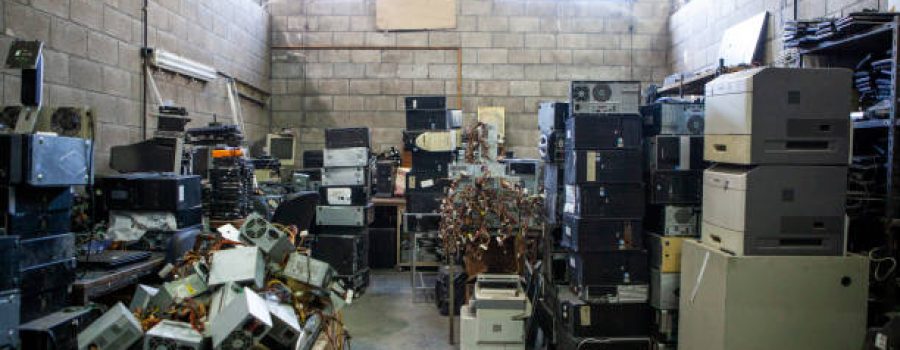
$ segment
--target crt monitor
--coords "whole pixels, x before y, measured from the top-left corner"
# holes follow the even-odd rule
[[[282,166],[294,166],[294,155],[295,141],[292,135],[269,134],[267,138],[267,149],[270,156],[280,160]]]

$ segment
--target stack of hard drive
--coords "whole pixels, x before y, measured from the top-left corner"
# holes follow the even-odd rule
[[[252,207],[251,197],[253,193],[253,167],[244,156],[240,149],[227,148],[212,151],[213,160],[212,167],[209,171],[209,186],[204,193],[207,214],[211,220],[235,220],[242,219],[248,215]]]
[[[19,324],[39,318],[64,308],[68,300],[70,287],[75,278],[76,257],[75,236],[69,232],[73,202],[73,186],[88,185],[91,179],[91,142],[85,139],[44,135],[0,134],[0,233],[0,303],[0,312],[3,320],[0,324],[0,347],[17,348],[18,341],[17,330]]]
[[[559,320],[558,345],[594,344],[600,348],[612,346],[618,349],[648,349],[651,317],[648,288],[649,280],[648,255],[644,249],[642,223],[645,206],[644,196],[642,144],[642,123],[638,108],[640,101],[638,82],[577,81],[571,84],[571,115],[566,121],[565,160],[565,200],[563,213],[562,244],[568,251],[568,269],[572,293],[560,292],[557,298],[557,316]]]
[[[560,246],[562,214],[564,198],[564,159],[565,122],[568,118],[570,107],[568,103],[562,102],[544,102],[539,105],[538,114],[538,125],[540,133],[539,152],[543,161],[544,220],[547,234],[545,245],[546,252],[545,259],[554,263],[545,264],[545,277],[557,284],[568,282],[568,276],[565,269],[567,258],[565,249]],[[555,264],[558,268],[553,268]]]
[[[655,312],[653,332],[653,340],[657,348],[672,349],[677,342],[677,312],[679,300],[681,247],[683,240],[699,236],[699,226],[702,173],[704,168],[703,155],[704,106],[701,101],[663,98],[641,109],[644,119],[646,172],[649,179],[647,214],[645,224],[648,232],[646,242],[650,254],[651,304]]]
[[[371,185],[370,139],[369,128],[334,128],[325,130],[326,147],[323,153],[322,181],[319,189],[320,205],[316,207],[316,221],[318,232],[313,243],[313,257],[329,263],[348,287],[360,292],[368,285],[369,265],[368,267],[369,233],[368,226],[374,221],[374,206],[370,203]]]
[[[202,225],[201,178],[197,175],[180,175],[169,173],[132,173],[119,175],[99,177],[96,188],[104,211],[108,211],[108,223],[107,238],[118,241],[131,242],[131,248],[148,251],[159,251],[169,253],[168,259],[172,262],[186,251],[191,249]],[[90,255],[84,259],[90,261]]]
[[[845,209],[851,126],[847,114],[850,109],[851,71],[842,69],[757,68],[722,76],[706,85],[704,159],[714,163],[704,172],[701,229],[702,243],[686,239],[681,252],[681,290],[678,339],[679,348],[716,350],[748,348],[740,339],[755,339],[753,347],[771,349],[846,349],[858,346],[865,334],[865,314],[869,269],[866,259],[845,254]],[[754,327],[732,327],[741,320],[753,320]],[[843,319],[839,324],[813,320]]]
[[[446,188],[449,184],[448,173],[450,165],[456,158],[459,136],[457,129],[459,122],[455,116],[456,111],[446,109],[446,96],[413,96],[405,98],[406,116],[406,128],[403,132],[404,150],[411,153],[412,168],[406,175],[405,195],[407,203],[404,221],[407,237],[401,242],[401,261],[412,262],[413,235],[417,243],[415,261],[439,261],[439,255],[435,232],[439,229],[440,216],[439,212]]]

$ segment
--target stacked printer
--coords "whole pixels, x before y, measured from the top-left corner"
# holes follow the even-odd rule
[[[673,348],[677,342],[677,312],[679,300],[681,247],[684,240],[699,237],[699,227],[702,174],[705,165],[703,158],[704,105],[701,100],[662,98],[640,109],[644,118],[646,173],[648,181],[648,204],[645,225],[647,230],[646,243],[650,256],[650,303],[654,310],[653,340],[657,348],[668,349]]]
[[[1,134],[0,139],[0,215],[0,262],[0,312],[4,315],[0,324],[0,347],[18,348],[17,328],[20,324],[40,318],[64,308],[67,304],[71,286],[75,279],[76,257],[75,237],[70,231],[73,202],[73,186],[88,185],[91,180],[91,165],[92,143],[86,139],[38,134]]]
[[[567,249],[570,290],[560,289],[557,297],[557,316],[560,329],[557,333],[557,345],[561,348],[578,348],[578,344],[602,342],[620,349],[646,349],[649,345],[649,334],[651,319],[648,290],[649,279],[648,254],[644,249],[642,224],[645,207],[642,143],[642,121],[639,113],[640,87],[638,82],[574,81],[571,85],[571,116],[566,120],[564,181],[565,187],[561,244]]]
[[[701,241],[687,240],[682,247],[678,347],[684,349],[848,349],[858,347],[864,340],[869,269],[866,257],[845,254],[845,203],[850,141],[850,121],[851,71],[841,69],[811,69],[757,68],[722,76],[707,84],[705,93],[706,115],[704,159],[713,163],[703,174]]]
[[[319,191],[320,197],[319,204],[316,208],[316,221],[318,232],[313,243],[313,257],[331,265],[347,286],[358,291],[364,288],[368,283],[369,270],[368,265],[369,237],[369,226],[374,220],[374,207],[370,202],[371,186],[370,138],[369,128],[333,128],[325,130],[326,147],[323,152],[322,182]]]
[[[411,96],[405,98],[406,118],[406,128],[403,132],[404,150],[411,153],[411,168],[406,177],[405,195],[407,203],[404,219],[404,230],[409,236],[403,240],[401,252],[401,261],[407,262],[418,261],[439,261],[437,235],[441,218],[440,209],[446,188],[449,184],[449,168],[456,158],[458,135],[457,130],[458,126],[454,119],[454,110],[447,110],[446,96]]]
[[[203,210],[201,201],[202,193],[201,179],[199,175],[183,175],[171,173],[129,173],[109,176],[98,177],[96,191],[100,198],[100,204],[108,216],[107,238],[116,241],[129,242],[131,248],[147,251],[165,252],[168,263],[173,263],[187,251],[192,249],[195,241],[201,230]]]

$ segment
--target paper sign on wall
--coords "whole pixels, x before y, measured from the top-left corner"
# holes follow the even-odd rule
[[[456,0],[376,0],[376,29],[381,30],[413,30],[436,29],[451,29],[456,27]]]

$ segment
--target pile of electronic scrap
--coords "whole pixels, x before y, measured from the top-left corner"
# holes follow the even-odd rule
[[[256,214],[251,214],[239,230],[230,226],[220,230],[220,234],[207,234],[198,238],[195,248],[176,263],[167,265],[158,273],[166,282],[156,287],[139,284],[128,308],[120,301],[78,335],[78,349],[125,349],[143,342],[143,349],[338,349],[348,346],[349,337],[341,322],[341,308],[353,298],[353,291],[347,291],[334,279],[335,273],[329,264],[310,258],[301,247],[304,237],[293,228],[271,223]]]

